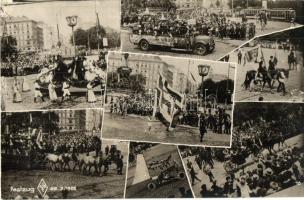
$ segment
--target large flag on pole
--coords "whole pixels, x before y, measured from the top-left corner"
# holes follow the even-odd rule
[[[245,55],[247,59],[248,62],[252,62],[256,61],[259,55],[259,46],[255,46],[257,47],[254,47],[248,50]]]
[[[101,38],[101,25],[100,25],[98,13],[96,11],[96,18],[97,16],[96,25],[96,32],[98,40],[102,39]]]
[[[169,86],[167,80],[162,76],[164,75],[159,74],[159,77],[157,87],[158,93],[158,98],[159,100],[158,105],[160,112],[165,120],[170,123],[169,128],[172,126],[174,117],[179,111],[183,110],[184,102],[184,95],[181,94]]]

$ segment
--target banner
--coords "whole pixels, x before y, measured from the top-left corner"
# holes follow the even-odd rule
[[[245,55],[247,59],[248,62],[253,62],[257,61],[257,59],[259,55],[259,46],[257,46],[247,51]]]
[[[164,77],[160,74],[159,73],[159,77],[157,86],[159,103],[158,107],[160,112],[166,121],[170,123],[170,127],[171,127],[173,120],[174,117],[178,112],[179,111],[183,109],[184,101],[184,96],[178,92],[172,89],[168,84],[168,83]]]
[[[103,41],[102,45],[103,43],[103,47],[108,47],[108,42],[107,38],[103,38],[102,42]]]

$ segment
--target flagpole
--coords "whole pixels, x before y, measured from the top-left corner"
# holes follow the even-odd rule
[[[186,83],[185,94],[188,86],[189,73],[190,63],[191,62],[189,58],[188,66],[187,77],[187,81]]]

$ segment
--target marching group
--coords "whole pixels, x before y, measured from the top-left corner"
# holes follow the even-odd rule
[[[179,116],[179,123],[183,125],[187,125],[196,127],[198,126],[199,127],[200,135],[200,142],[203,142],[204,135],[207,134],[208,129],[212,131],[212,133],[223,134],[230,134],[231,132],[231,118],[224,108],[223,108],[219,106],[215,109],[213,109],[209,108],[207,112],[206,111],[202,113],[191,111],[186,111],[182,113],[183,114]]]

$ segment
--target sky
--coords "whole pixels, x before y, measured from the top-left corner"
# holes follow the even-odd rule
[[[14,5],[9,5],[4,7],[4,11],[11,16],[17,17],[18,16],[25,16],[36,21],[42,21],[47,24],[51,26],[56,27],[57,21],[59,25],[60,33],[67,39],[71,34],[71,28],[67,26],[66,16],[74,15],[78,15],[78,23],[75,28],[75,29],[80,27],[85,29],[86,28],[96,25],[96,21],[95,6],[96,4],[96,11],[98,12],[100,24],[106,27],[110,27],[119,31],[120,29],[120,0],[89,0],[85,1],[60,1],[37,3]]]
[[[189,70],[197,81],[201,81],[201,76],[199,76],[198,69],[198,65],[202,64],[211,66],[213,74],[218,74],[227,76],[228,75],[228,71],[229,63],[219,62],[197,59],[188,59],[169,57],[160,57],[163,61],[170,65],[174,65],[177,69],[186,74],[188,73],[188,67],[189,65]],[[229,77],[232,79],[234,79],[235,72],[235,68],[231,68],[235,66],[234,64],[230,64],[231,67],[230,66]]]

